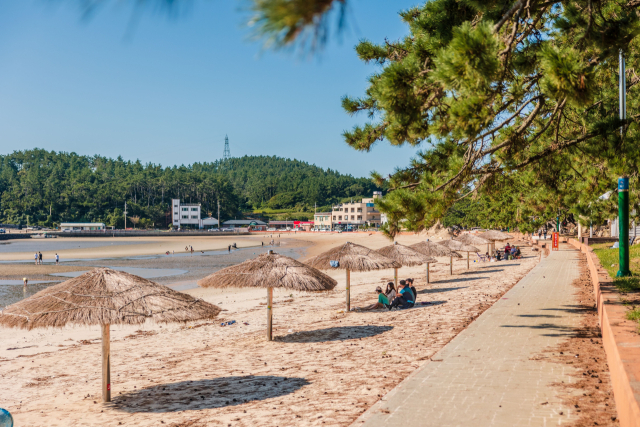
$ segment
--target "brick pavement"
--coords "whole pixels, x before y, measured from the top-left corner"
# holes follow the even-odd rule
[[[546,348],[555,346],[579,324],[579,314],[572,310],[575,306],[571,282],[579,276],[578,252],[563,244],[560,251],[553,252],[536,266],[516,285],[426,363],[355,421],[352,426],[403,426],[474,426],[541,426],[562,425],[574,418],[575,413],[559,401],[557,387],[551,386],[553,382],[573,383],[570,366],[535,359]]]

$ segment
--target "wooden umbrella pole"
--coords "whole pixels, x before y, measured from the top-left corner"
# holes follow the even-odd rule
[[[350,310],[350,271],[348,268],[346,271],[346,311],[349,312]]]
[[[453,264],[453,258],[454,257],[450,256],[450,275],[454,274],[453,273],[452,262]]]
[[[426,282],[429,283],[430,283],[429,270],[429,264],[427,261],[426,266]]]
[[[395,287],[397,290],[398,284],[398,269],[396,268],[394,268],[394,281]]]
[[[467,254],[467,269],[470,269],[470,256],[468,251]]]
[[[273,293],[273,289],[274,288],[271,287],[267,288],[267,337],[268,341],[272,341],[272,311]]]
[[[110,402],[111,400],[110,366],[110,325],[108,324],[101,325],[102,333],[102,394],[103,402]]]

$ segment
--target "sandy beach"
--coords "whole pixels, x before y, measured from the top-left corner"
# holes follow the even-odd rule
[[[449,258],[440,258],[432,269],[432,284],[426,285],[424,266],[400,269],[401,278],[415,277],[419,300],[430,303],[406,311],[344,312],[345,272],[328,272],[339,284],[331,293],[311,294],[274,291],[274,342],[266,342],[266,291],[193,289],[185,291],[215,304],[224,310],[216,321],[183,325],[146,324],[141,327],[112,327],[112,403],[104,406],[100,401],[100,336],[98,328],[72,328],[28,331],[3,329],[0,350],[0,400],[21,426],[118,426],[218,426],[348,425],[436,352],[517,282],[539,261],[539,254],[525,247],[523,259],[496,263],[471,263],[471,270],[466,271],[466,259],[454,260],[454,276],[449,276]],[[349,234],[307,233],[283,237],[279,249],[297,250],[302,260],[348,240],[376,249],[391,243],[381,235],[363,233]],[[65,254],[70,258],[98,258],[155,255],[172,247],[184,249],[184,240],[146,242],[121,246],[122,254],[109,245],[101,252],[98,247]],[[359,306],[375,302],[374,288],[392,279],[393,270],[351,274],[352,305]],[[194,249],[226,249],[229,239],[223,238],[190,239]],[[255,247],[269,241],[265,236],[238,236],[232,240],[241,248]],[[195,257],[182,257],[192,263],[189,281],[206,276],[206,266],[195,268]],[[415,235],[398,237],[398,242],[409,245],[425,238]],[[161,278],[166,285],[181,280],[181,276]],[[19,259],[19,255],[2,253],[0,260]],[[236,320],[236,325],[221,327],[221,322]],[[120,259],[110,263],[132,261]]]

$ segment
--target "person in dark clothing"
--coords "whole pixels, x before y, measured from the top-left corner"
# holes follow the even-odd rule
[[[414,279],[412,278],[407,279],[407,281],[408,282],[409,282],[410,289],[413,295],[413,300],[414,306],[417,301],[417,291],[415,287],[414,286]]]
[[[389,306],[389,310],[395,307],[398,307],[402,309],[412,308],[416,300],[415,299],[411,290],[409,286],[404,279],[400,281],[401,288],[400,292]]]

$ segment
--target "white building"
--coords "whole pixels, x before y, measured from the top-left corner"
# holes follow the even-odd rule
[[[204,228],[203,220],[201,218],[201,204],[181,204],[179,199],[172,199],[172,223],[174,227],[179,228],[187,227],[194,228]]]
[[[105,223],[61,223],[59,228],[63,231],[67,230],[74,231],[90,231],[101,230],[99,231],[105,230]]]

